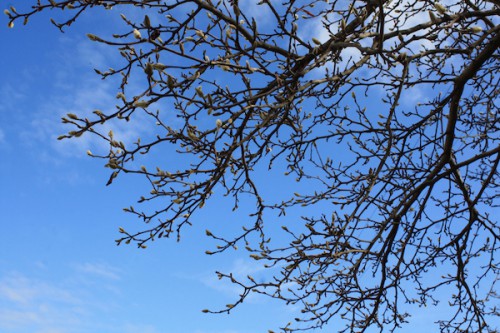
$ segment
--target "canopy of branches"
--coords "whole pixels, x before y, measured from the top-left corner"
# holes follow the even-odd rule
[[[60,139],[93,135],[110,144],[108,151],[87,154],[102,159],[111,172],[109,183],[125,174],[140,174],[150,183],[151,193],[141,195],[138,206],[126,209],[146,223],[137,231],[122,230],[119,243],[134,243],[143,248],[152,240],[177,235],[213,196],[224,195],[234,199],[234,208],[253,209],[240,234],[219,236],[207,231],[219,244],[210,255],[243,245],[253,259],[260,260],[274,272],[268,281],[236,280],[231,273],[218,273],[241,287],[241,297],[220,312],[229,312],[253,291],[300,306],[303,315],[282,327],[285,332],[325,326],[330,320],[342,318],[347,332],[396,331],[408,318],[409,305],[426,306],[448,301],[453,311],[438,323],[442,332],[492,332],[498,311],[495,282],[498,278],[499,227],[493,210],[498,207],[498,166],[500,159],[498,97],[499,88],[500,2],[496,0],[332,0],[328,1],[147,0],[38,0],[31,9],[5,9],[11,26],[47,9],[63,11],[53,23],[63,31],[83,14],[108,8],[110,16],[124,8],[140,21],[122,15],[122,24],[113,35],[87,35],[91,41],[107,45],[121,56],[111,69],[96,69],[97,74],[117,84],[117,104],[93,114],[69,114],[62,120],[73,128]],[[150,122],[148,134],[134,142],[126,142],[110,129],[119,122]],[[269,195],[261,173],[274,170],[301,192]],[[161,164],[145,167],[136,162],[159,152],[179,156],[175,169]],[[279,215],[284,230],[270,232],[270,214]],[[288,212],[301,215],[300,219],[284,215]]]

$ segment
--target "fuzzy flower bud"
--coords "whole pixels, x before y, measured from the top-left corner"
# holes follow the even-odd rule
[[[140,40],[142,37],[140,31],[136,29],[134,29],[133,32],[133,34],[135,38]]]
[[[148,106],[149,104],[149,102],[144,100],[138,100],[133,103],[133,105],[136,107],[143,107],[143,108]]]
[[[445,14],[447,10],[444,6],[437,2],[436,3],[435,1],[434,6],[439,14],[443,15]]]
[[[483,29],[482,28],[478,26],[475,26],[469,29],[474,33],[478,33],[482,32]]]
[[[122,99],[125,103],[126,99],[125,96],[122,92],[118,92],[120,93],[117,93],[116,98],[118,99]]]
[[[93,34],[89,33],[86,36],[92,41],[102,41],[99,37]]]
[[[206,37],[203,31],[199,30],[196,30],[195,34],[199,37],[205,39]]]

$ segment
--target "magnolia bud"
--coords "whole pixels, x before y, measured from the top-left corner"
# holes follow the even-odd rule
[[[148,15],[145,15],[144,20],[143,22],[146,27],[149,28],[151,27],[150,17],[149,19]]]
[[[144,68],[144,71],[148,77],[152,76],[153,74],[153,68],[152,64],[148,62]]]
[[[167,66],[161,63],[154,63],[156,64],[152,64],[152,67],[157,70],[165,70],[163,69],[167,68]]]
[[[187,133],[189,138],[194,141],[198,141],[199,139],[196,135],[195,133],[190,130],[188,130]]]
[[[99,41],[100,39],[100,38],[93,34],[89,33],[85,35],[92,41]]]
[[[438,12],[439,13],[443,15],[445,14],[447,10],[444,6],[437,2],[436,3],[435,1],[434,6]]]
[[[140,31],[136,29],[134,29],[133,32],[133,34],[135,38],[140,40],[142,37]]]
[[[149,102],[144,100],[138,100],[133,103],[134,106],[139,107],[147,107],[149,104]]]
[[[428,12],[429,16],[429,17],[432,23],[434,23],[438,20],[437,19],[433,12],[431,11]]]
[[[199,86],[195,88],[197,95],[198,95],[203,98],[204,96],[202,89],[202,88],[203,87]]]
[[[122,92],[118,92],[120,93],[117,93],[116,98],[118,99],[122,99],[125,103],[126,99],[125,96]]]
[[[345,19],[342,19],[340,23],[340,25],[343,31],[344,29],[345,31],[346,26],[346,22]]]
[[[205,39],[206,37],[203,31],[199,30],[196,30],[195,34],[199,37]]]

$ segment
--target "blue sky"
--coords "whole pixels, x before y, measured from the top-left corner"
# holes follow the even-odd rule
[[[214,270],[258,277],[264,270],[244,252],[235,251],[219,256],[208,256],[203,253],[214,244],[204,234],[206,229],[234,228],[222,222],[230,215],[231,207],[221,200],[209,203],[197,223],[186,231],[180,244],[172,240],[153,243],[145,250],[115,245],[119,227],[133,225],[137,221],[121,210],[134,202],[145,184],[132,177],[117,180],[111,187],[104,187],[110,173],[100,162],[86,156],[87,149],[94,149],[98,144],[90,139],[57,142],[56,137],[68,130],[60,122],[60,117],[69,112],[80,114],[113,105],[116,93],[114,83],[101,81],[93,72],[93,68],[113,64],[114,52],[89,41],[84,34],[106,32],[116,19],[116,14],[103,25],[103,14],[85,15],[63,35],[49,23],[49,12],[32,17],[27,27],[6,28],[8,18],[2,17],[0,22],[3,48],[0,58],[0,204],[1,217],[0,268],[0,333],[78,333],[83,332],[164,333],[239,333],[262,332],[277,328],[295,317],[297,309],[263,297],[253,297],[230,315],[208,315],[200,312],[205,308],[216,309],[234,301],[238,291],[231,285],[217,280]],[[435,310],[416,309],[412,323],[401,332],[429,329],[441,313]],[[135,137],[146,129],[139,126],[118,129],[122,136]]]
[[[121,210],[137,200],[135,189],[144,185],[131,178],[105,188],[109,173],[100,162],[89,158],[85,152],[94,144],[85,139],[80,142],[62,142],[55,139],[68,130],[60,122],[60,117],[67,112],[87,112],[114,101],[114,87],[95,76],[92,69],[104,63],[110,56],[84,36],[87,31],[99,18],[88,15],[65,34],[60,33],[48,22],[49,16],[43,14],[32,19],[27,27],[6,28],[7,18],[1,17],[3,44],[9,49],[0,56],[1,79],[0,90],[0,199],[2,238],[0,245],[0,332],[25,333],[121,332],[130,333],[208,333],[212,332],[233,333],[254,332],[274,328],[288,319],[288,309],[279,304],[255,298],[231,316],[202,314],[201,309],[221,307],[234,300],[236,292],[231,285],[218,282],[214,273],[216,269],[258,275],[261,269],[250,259],[231,254],[221,257],[208,256],[203,253],[211,243],[204,235],[206,225],[192,227],[179,244],[174,241],[157,242],[146,250],[139,250],[134,247],[115,246],[119,226],[136,223],[136,219]],[[215,222],[214,209],[207,207],[205,220]],[[130,129],[131,135],[141,129]]]

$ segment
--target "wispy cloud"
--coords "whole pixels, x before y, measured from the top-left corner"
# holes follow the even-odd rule
[[[265,26],[267,21],[268,23],[272,13],[268,5],[258,5],[258,2],[254,0],[243,0],[240,4],[242,10],[249,18],[253,18],[256,20],[259,27]]]
[[[102,80],[93,72],[92,68],[104,69],[117,64],[119,61],[116,49],[85,40],[75,41],[67,41],[63,37],[57,58],[59,66],[53,71],[52,91],[37,107],[30,115],[28,126],[20,133],[22,142],[29,147],[40,149],[50,149],[48,153],[62,158],[73,157],[86,157],[86,150],[98,151],[104,153],[109,149],[109,145],[103,140],[94,135],[85,134],[77,139],[57,141],[57,137],[75,128],[61,123],[61,118],[68,113],[73,113],[91,119],[97,117],[91,112],[97,109],[108,115],[116,111],[115,106],[118,102],[116,96],[119,83],[112,78],[108,80]],[[149,132],[153,123],[150,119],[146,119],[146,115],[138,112],[132,122],[118,121],[107,123],[96,129],[104,133],[113,130],[116,140],[123,141],[126,145],[136,141],[140,136]],[[132,90],[137,90],[140,84],[131,79],[130,86]],[[42,147],[39,142],[45,143]]]
[[[160,332],[157,328],[152,325],[126,324],[125,324],[122,329],[122,333],[160,333]]]
[[[0,287],[0,297],[1,297],[18,305],[26,305],[35,303],[41,299],[50,299],[54,301],[66,303],[77,303],[78,298],[73,296],[71,292],[48,284],[42,281],[31,279],[19,273],[10,273],[1,280]]]
[[[215,331],[201,330],[197,330],[193,333],[241,333],[244,331],[234,330],[219,330]]]
[[[0,127],[0,145],[5,143],[6,142],[5,138],[5,134],[3,130]]]
[[[120,280],[119,269],[108,264],[102,263],[82,263],[80,264],[75,264],[75,268],[78,272],[95,276],[107,279],[116,280]]]
[[[57,284],[29,277],[19,273],[12,272],[0,278],[0,331],[3,329],[15,332],[31,328],[32,332],[71,332],[70,328],[82,325],[81,318],[84,302],[76,289],[72,290]]]
[[[266,271],[262,264],[260,264],[255,261],[240,259],[235,259],[230,266],[219,270],[226,273],[232,273],[235,279],[243,281],[247,280],[248,275],[252,276],[257,281],[263,278]],[[242,292],[241,287],[233,283],[226,279],[219,280],[217,276],[212,272],[210,273],[206,273],[198,277],[201,282],[210,288],[220,292],[231,297],[237,297]],[[249,300],[255,299],[255,293],[250,295]]]
[[[0,104],[0,113],[7,112],[14,112],[17,107],[17,102],[22,99],[28,96],[22,91],[25,91],[26,85],[26,78],[24,77],[20,80],[19,84],[23,84],[21,86],[16,88],[12,82],[2,82],[2,85],[0,87],[0,100],[2,101]],[[17,86],[18,82],[15,83]]]
[[[58,268],[58,274],[49,274],[45,269],[39,270],[34,270],[29,274],[12,271],[0,275],[0,332],[69,333],[99,332],[152,333],[160,332],[152,325],[134,322],[134,318],[126,318],[119,315],[126,310],[126,305],[120,302],[123,293],[118,282],[120,278],[120,270],[107,263],[95,263],[87,262],[70,265],[72,269],[66,270]]]

